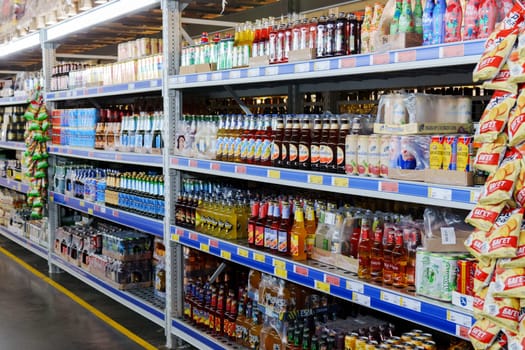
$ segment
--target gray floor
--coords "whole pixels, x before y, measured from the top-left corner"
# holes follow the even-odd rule
[[[115,330],[51,286],[4,255],[0,253],[0,350],[22,349],[31,350],[46,350],[73,349],[77,350],[92,349],[130,350],[143,348]],[[165,344],[164,329],[120,305],[69,275],[63,273],[52,275],[55,280],[119,323],[155,346],[160,348]],[[47,262],[0,235],[0,245],[43,273],[47,274]]]

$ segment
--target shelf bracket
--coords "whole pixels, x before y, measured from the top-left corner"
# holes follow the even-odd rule
[[[245,104],[239,97],[235,91],[229,86],[225,85],[224,87],[227,92],[231,95],[246,115],[251,115],[252,113],[248,107]]]
[[[190,46],[194,46],[195,44],[195,42],[187,32],[184,28],[181,27],[180,30],[181,33],[184,38],[188,43]]]

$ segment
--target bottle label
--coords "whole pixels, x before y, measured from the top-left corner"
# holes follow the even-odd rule
[[[270,249],[270,248],[272,241],[272,232],[271,228],[265,227],[264,230],[264,247],[268,249]]]
[[[242,139],[240,147],[240,158],[242,159],[246,159],[248,154],[248,148],[249,140],[246,139]]]
[[[292,234],[291,236],[290,247],[290,251],[292,256],[298,256],[299,254],[299,236],[296,234]]]
[[[249,223],[248,226],[248,243],[250,244],[254,244],[255,234],[255,226],[253,223]]]
[[[263,141],[262,145],[261,162],[269,161],[271,158],[272,146],[272,142],[269,140],[267,139]]]
[[[248,141],[247,152],[247,159],[253,159],[255,156],[255,139],[251,139]]]
[[[261,140],[259,139],[255,141],[254,149],[255,147],[254,158],[257,159],[261,159],[262,149],[263,144]]]
[[[289,160],[290,162],[295,161],[297,160],[298,154],[297,146],[294,144],[290,143],[289,146]]]
[[[318,145],[313,145],[313,143],[310,147],[310,155],[311,163],[314,164],[319,163],[320,161],[320,149]]]
[[[287,233],[288,232],[279,230],[277,234],[277,242],[278,246],[277,247],[279,252],[282,253],[288,253],[288,244]]]
[[[241,154],[242,144],[242,139],[239,137],[238,136],[235,140],[234,152],[233,154],[235,158],[240,158]]]
[[[288,156],[286,144],[285,146],[284,142],[281,146],[281,159],[282,161],[286,160],[287,156]]]
[[[345,160],[345,157],[344,148],[339,146],[337,148],[337,165],[343,165]]]
[[[274,142],[271,145],[271,160],[274,161],[278,160],[280,156],[280,149],[281,149],[280,145],[279,145]]]
[[[307,145],[303,144],[299,144],[299,162],[301,163],[305,163],[309,161],[310,155],[310,149]]]
[[[320,148],[320,163],[323,164],[331,164],[333,160],[333,151],[330,146],[325,145],[321,145]]]
[[[255,245],[258,246],[263,247],[265,242],[264,241],[264,226],[257,226],[255,232]]]

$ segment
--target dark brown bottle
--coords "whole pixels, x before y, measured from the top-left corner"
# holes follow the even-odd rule
[[[344,12],[341,12],[338,17],[335,24],[334,45],[334,55],[338,56],[345,55],[347,51],[347,44],[348,42],[346,34],[347,26],[347,19]]]
[[[272,146],[271,159],[273,167],[281,167],[282,165],[281,151],[284,133],[284,121],[282,115],[278,115],[277,118],[275,127],[272,131]]]
[[[333,162],[333,154],[331,154],[331,148],[329,144],[330,140],[329,141],[331,123],[328,115],[324,115],[322,123],[322,126],[320,146],[320,164],[319,169],[322,171],[328,172],[329,164]]]
[[[297,168],[305,170],[310,170],[310,159],[311,137],[311,131],[310,120],[309,116],[305,116],[302,123],[299,142],[298,153],[298,164]]]
[[[286,119],[285,127],[282,141],[281,146],[281,166],[286,167],[289,161],[289,156],[288,151],[289,147],[289,143],[291,139],[292,134],[292,130],[293,120],[291,115],[289,115]]]
[[[285,165],[289,168],[298,168],[298,153],[299,141],[301,133],[300,121],[298,117],[294,116],[292,120],[292,130],[290,138],[288,145],[288,159]]]
[[[336,172],[344,174],[345,172],[345,150],[346,136],[349,132],[350,128],[349,120],[345,117],[342,117],[340,121],[340,127],[338,135],[337,149],[336,154]]]
[[[346,47],[346,54],[348,55],[355,54],[359,53],[359,34],[358,29],[359,31],[358,21],[355,14],[351,13],[348,13],[347,18],[346,24],[345,37],[347,42]]]
[[[336,16],[333,12],[328,18],[326,24],[326,34],[325,45],[324,56],[326,57],[330,57],[334,55],[335,51],[335,42],[336,20]]]
[[[313,121],[313,128],[311,134],[310,157],[310,169],[316,171],[320,170],[320,148],[322,129],[322,121],[320,117],[316,115]]]

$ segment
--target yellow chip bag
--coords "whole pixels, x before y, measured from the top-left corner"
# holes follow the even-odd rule
[[[516,333],[518,330],[520,307],[520,302],[518,298],[510,298],[494,297],[494,284],[491,284],[488,289],[488,292],[486,296],[482,315],[491,320],[506,330]]]
[[[520,298],[525,295],[525,268],[514,268],[506,269],[502,267],[498,264],[495,269],[494,296],[511,298],[513,297]]]
[[[484,188],[479,199],[479,204],[494,205],[506,201],[511,201],[513,197],[514,189],[521,167],[522,156],[520,152],[519,152],[513,148],[506,151],[505,158],[500,166],[493,175],[489,176],[484,186]]]
[[[522,166],[519,174],[515,184],[514,195],[514,199],[518,207],[525,207],[525,165],[524,167],[522,163]]]
[[[483,318],[476,321],[469,331],[469,337],[473,345],[476,350],[486,350],[495,340],[498,334],[501,330],[501,327],[496,324],[493,321]]]
[[[493,278],[496,265],[496,260],[490,260],[487,262],[483,261],[479,261],[477,265],[475,270],[473,280],[474,278],[474,285],[473,289],[476,293],[480,292],[483,288],[488,287]]]
[[[525,229],[523,223],[522,226],[519,237],[516,252],[516,257],[500,259],[498,263],[503,268],[525,268]]]
[[[503,159],[507,149],[507,142],[508,138],[507,133],[501,133],[496,140],[492,143],[486,143],[482,144],[477,153],[474,163],[474,167],[478,170],[485,171],[490,174],[494,173],[500,164]]]
[[[516,99],[516,94],[498,90],[494,92],[481,117],[479,129],[474,138],[475,142],[487,143],[495,141],[500,133],[503,131],[507,123],[511,108],[515,105]]]
[[[475,68],[473,75],[473,80],[474,82],[493,79],[497,74],[509,55],[516,41],[518,33],[518,28],[509,28],[511,29],[495,30],[486,41],[485,49],[480,60]]]
[[[464,245],[468,249],[469,253],[479,260],[481,257],[483,245],[484,245],[487,239],[489,233],[478,229],[475,229],[468,237],[465,241]]]
[[[505,203],[501,203],[496,205],[485,205],[477,204],[468,215],[465,221],[476,228],[483,231],[490,231],[491,228],[505,205]]]
[[[488,292],[488,287],[483,287],[479,292],[475,293],[474,292],[473,301],[473,314],[476,319],[477,319],[481,318],[481,314],[483,313],[485,302]]]
[[[510,73],[509,66],[505,63],[500,70],[492,80],[483,83],[483,88],[490,90],[499,90],[508,92],[513,94],[517,94],[518,87],[517,83],[510,81],[511,74]]]
[[[509,68],[510,74],[509,81],[517,83],[525,82],[525,26],[520,26],[518,37],[514,46],[507,60],[507,64]]]
[[[519,235],[522,227],[524,208],[510,209],[503,210],[493,226],[481,248],[483,258],[511,258],[516,256]]]

